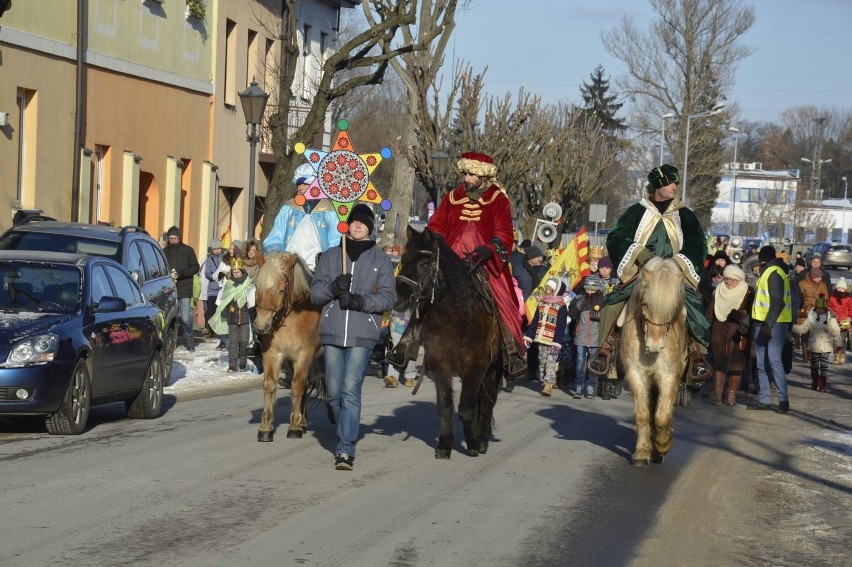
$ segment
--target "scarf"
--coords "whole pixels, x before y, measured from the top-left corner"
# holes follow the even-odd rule
[[[665,213],[661,213],[657,205],[649,198],[643,198],[640,202],[646,210],[638,228],[634,241],[644,245],[647,243],[657,224],[661,219],[664,224],[665,229],[672,247],[673,256],[675,256],[680,252],[683,241],[683,234],[680,224],[680,217],[678,211],[683,206],[677,196],[669,202]]]
[[[740,281],[735,287],[731,288],[724,284],[719,285],[714,292],[714,314],[716,319],[720,321],[726,321],[731,311],[739,309],[748,290],[748,286],[744,281]]]
[[[361,254],[374,247],[376,243],[372,240],[367,239],[363,240],[354,240],[347,237],[346,246],[346,254],[351,261],[353,262],[357,261]]]

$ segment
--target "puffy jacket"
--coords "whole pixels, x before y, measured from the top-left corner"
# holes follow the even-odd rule
[[[841,293],[836,290],[829,298],[829,308],[835,315],[840,323],[841,323],[852,317],[852,295],[845,293]]]
[[[332,293],[332,283],[342,272],[342,251],[339,245],[328,250],[319,257],[311,287],[311,299],[314,304],[322,306],[320,329],[321,344],[342,347],[362,347],[373,348],[380,336],[383,312],[391,310],[396,301],[394,270],[390,257],[375,246],[363,252],[355,263],[347,257],[347,273],[352,274],[351,293],[361,295],[363,300],[363,311],[342,309]]]

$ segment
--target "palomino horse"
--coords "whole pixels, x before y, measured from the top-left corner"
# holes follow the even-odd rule
[[[621,373],[625,375],[634,399],[634,409],[637,431],[637,440],[633,460],[634,466],[647,466],[651,461],[660,463],[671,448],[673,431],[671,425],[673,406],[687,362],[687,340],[684,277],[675,260],[654,257],[644,265],[631,295],[621,316],[624,320],[618,359]]]
[[[263,382],[264,406],[257,441],[273,442],[274,424],[274,407],[278,385],[277,378],[284,358],[293,364],[291,415],[287,433],[287,438],[300,438],[307,429],[306,403],[309,377],[318,378],[321,355],[319,332],[320,308],[312,304],[310,294],[312,275],[304,261],[296,255],[285,253],[274,253],[267,256],[256,278],[256,301],[257,313],[254,326],[261,339],[264,374]]]
[[[450,459],[453,442],[453,394],[452,383],[454,374],[460,376],[462,384],[458,413],[463,425],[468,454],[474,456],[486,453],[493,426],[493,412],[503,371],[500,332],[495,306],[488,307],[481,293],[477,291],[469,262],[458,257],[441,238],[427,228],[421,233],[409,228],[397,278],[397,310],[415,309],[419,311],[425,348],[424,364],[436,387],[440,430],[435,458]]]

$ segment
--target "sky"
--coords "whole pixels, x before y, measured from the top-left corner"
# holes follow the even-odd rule
[[[639,29],[649,29],[656,15],[646,0],[472,0],[473,9],[457,12],[457,25],[447,51],[445,67],[451,74],[453,59],[466,60],[478,72],[487,66],[486,91],[501,98],[508,92],[515,98],[520,86],[542,96],[544,103],[581,102],[580,85],[588,83],[595,67],[601,63],[610,82],[625,71],[624,65],[605,51],[600,36],[602,32],[618,27],[624,17],[630,18]],[[737,65],[735,85],[727,104],[738,103],[744,120],[775,122],[783,111],[795,106],[811,105],[820,108],[852,109],[852,66],[848,63],[852,49],[852,0],[745,0],[755,8],[756,23],[741,39],[742,43],[757,50]]]

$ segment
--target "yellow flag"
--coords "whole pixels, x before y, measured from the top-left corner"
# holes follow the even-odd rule
[[[222,249],[226,250],[230,249],[231,243],[231,229],[230,225],[222,235],[220,239],[222,243]]]
[[[588,238],[584,226],[556,257],[544,277],[536,286],[525,304],[527,321],[532,321],[539,300],[544,294],[546,281],[551,278],[559,280],[564,277],[569,279],[573,290],[583,278],[591,273],[588,262]]]

